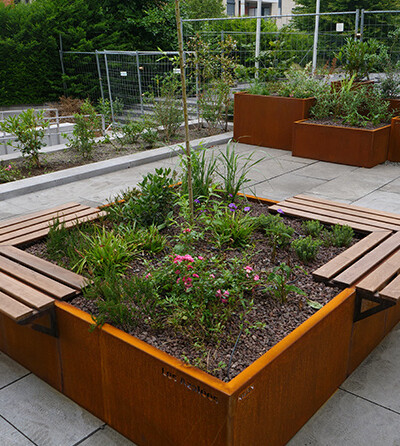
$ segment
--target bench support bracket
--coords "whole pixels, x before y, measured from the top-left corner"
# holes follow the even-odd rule
[[[380,299],[378,296],[370,295],[360,295],[360,293],[356,292],[355,303],[354,315],[353,320],[355,322],[362,320],[371,316],[387,309],[395,305],[395,302]],[[362,312],[362,303],[363,299],[368,301],[377,303],[377,305]]]
[[[55,310],[54,307],[49,310],[48,314],[50,319],[50,326],[41,325],[37,324],[33,324],[32,323],[31,328],[41,333],[57,338],[59,334],[58,333],[58,329]]]

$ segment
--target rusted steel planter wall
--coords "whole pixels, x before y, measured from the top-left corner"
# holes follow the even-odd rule
[[[400,117],[396,117],[392,119],[389,145],[388,156],[388,160],[394,162],[400,162]]]
[[[306,121],[297,121],[293,127],[293,156],[308,158],[337,163],[365,167],[372,167],[386,161],[387,160],[390,131],[390,125],[373,130],[336,126],[317,124]]]
[[[254,95],[246,93],[236,93],[234,100],[234,139],[240,142],[255,145],[288,150],[292,149],[292,127],[294,122],[309,117],[309,112],[315,101],[314,98],[301,99],[272,96]]]

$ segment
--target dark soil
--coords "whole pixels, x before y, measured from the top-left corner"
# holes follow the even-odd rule
[[[389,122],[380,123],[380,124],[375,126],[371,123],[369,122],[364,126],[352,126],[346,123],[339,119],[337,120],[327,119],[319,120],[309,119],[308,121],[311,123],[331,126],[344,127],[361,129],[365,129],[372,130],[380,128],[386,126],[390,124]]]
[[[281,262],[285,262],[293,268],[292,283],[304,291],[307,296],[291,293],[284,304],[260,291],[254,294],[255,304],[249,318],[250,324],[265,323],[265,328],[254,328],[240,332],[238,321],[235,317],[225,331],[231,334],[218,345],[209,345],[200,353],[187,338],[169,328],[156,332],[150,331],[146,324],[131,329],[129,333],[177,358],[182,359],[205,370],[221,380],[228,381],[237,375],[316,312],[307,302],[307,298],[324,305],[336,296],[341,290],[314,281],[311,273],[347,248],[328,247],[322,246],[316,260],[308,264],[302,263],[290,248],[278,250],[275,262],[271,260],[272,250],[262,231],[258,231],[253,234],[252,243],[255,247],[246,250],[228,249],[224,253],[227,257],[242,256],[244,251],[254,253],[250,264],[263,275]],[[81,296],[74,299],[71,304],[95,316],[98,314],[96,303]],[[145,271],[143,259],[151,259],[157,263],[167,254],[165,252],[158,255],[147,254],[132,263],[132,271],[142,275]],[[294,238],[304,235],[301,225],[302,220],[283,216],[285,223],[295,228]],[[47,258],[45,241],[27,248],[30,252],[41,257]],[[251,203],[251,215],[256,216],[262,213],[268,213],[267,205],[258,203]],[[199,255],[215,254],[215,247],[204,240],[199,247]],[[171,229],[167,228],[163,234],[171,234]],[[227,367],[220,369],[219,363],[225,363]],[[237,340],[237,349],[233,348]],[[358,240],[353,239],[353,244]],[[302,267],[296,269],[296,265]]]
[[[169,141],[166,141],[162,132],[159,133],[159,141],[153,146],[146,146],[144,142],[139,140],[137,144],[124,144],[123,146],[117,141],[113,141],[113,144],[109,143],[98,143],[94,148],[90,158],[84,158],[72,148],[50,153],[40,155],[40,162],[42,166],[40,168],[32,166],[28,168],[26,161],[22,158],[11,161],[12,168],[11,172],[16,174],[13,180],[15,180],[37,176],[61,170],[79,166],[101,161],[124,156],[151,149],[168,145],[178,144],[184,142],[184,129],[179,129],[178,134]],[[223,132],[219,130],[210,131],[209,129],[195,127],[190,129],[189,135],[191,140],[203,138]]]

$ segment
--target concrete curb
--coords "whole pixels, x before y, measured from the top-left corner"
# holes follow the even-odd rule
[[[0,200],[5,200],[30,193],[82,180],[149,163],[176,156],[182,152],[182,144],[175,144],[177,145],[168,146],[98,162],[25,179],[3,184],[0,185]],[[192,150],[201,147],[209,147],[217,145],[226,144],[229,140],[233,138],[233,132],[226,133],[191,141]]]

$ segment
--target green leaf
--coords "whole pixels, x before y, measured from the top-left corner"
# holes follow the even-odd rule
[[[306,297],[307,304],[312,308],[318,310],[322,308],[324,306],[321,303],[311,300],[307,298]]]

